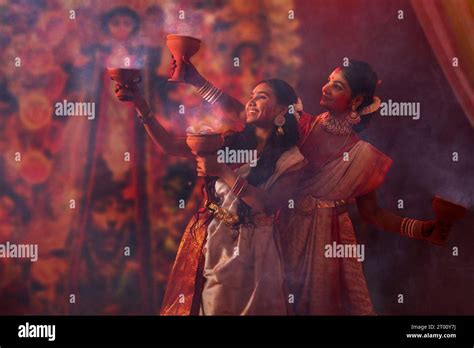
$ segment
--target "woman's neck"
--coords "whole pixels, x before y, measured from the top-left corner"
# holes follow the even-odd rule
[[[261,153],[265,147],[269,138],[271,135],[273,128],[274,127],[256,127],[255,129],[255,133],[257,140],[257,153]]]

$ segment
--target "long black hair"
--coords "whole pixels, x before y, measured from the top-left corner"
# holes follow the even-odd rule
[[[278,160],[283,153],[298,143],[299,139],[298,123],[294,114],[295,111],[289,106],[297,102],[297,95],[293,87],[283,80],[273,78],[261,81],[257,85],[264,83],[271,87],[276,97],[278,104],[289,108],[284,115],[285,121],[283,128],[283,134],[278,134],[278,127],[275,125],[271,134],[257,162],[256,166],[252,168],[247,178],[248,183],[254,186],[258,186],[267,181],[274,172]],[[256,149],[257,143],[257,139],[255,131],[255,126],[247,124],[242,132],[235,134],[230,144],[229,148],[238,150],[245,149]],[[244,222],[249,215],[250,209],[244,202],[240,202],[237,212],[240,218],[240,222]]]
[[[363,101],[356,111],[360,111],[365,107],[373,103],[373,99],[378,79],[377,75],[370,65],[367,62],[349,59],[349,65],[341,68],[345,79],[346,79],[352,91],[351,97],[353,98],[359,95],[363,95]],[[373,115],[372,114],[362,116],[362,120],[358,125],[354,127],[354,131],[360,132],[367,127]]]
[[[257,162],[256,166],[252,168],[247,178],[248,183],[254,186],[257,186],[267,181],[274,172],[277,161],[284,152],[288,150],[299,142],[299,133],[297,120],[294,114],[295,110],[290,109],[289,106],[297,102],[297,95],[293,87],[283,80],[273,78],[259,82],[257,86],[263,83],[267,84],[271,87],[275,94],[278,104],[289,108],[284,116],[285,122],[283,126],[283,134],[278,134],[278,128],[276,124]],[[243,131],[232,134],[226,138],[226,144],[230,149],[239,150],[256,150],[257,145],[256,126],[247,123]],[[250,212],[250,207],[242,201],[240,201],[237,208],[237,214],[239,218],[237,225],[249,222]],[[215,180],[208,180],[205,185],[205,189],[208,195],[208,199],[217,201],[215,190]],[[199,210],[194,216],[194,221],[190,228],[191,235],[195,238],[195,231],[199,224],[201,213]],[[206,225],[212,218],[211,214],[202,225]]]

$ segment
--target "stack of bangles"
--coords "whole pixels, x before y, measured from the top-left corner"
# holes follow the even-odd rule
[[[211,104],[213,104],[219,99],[223,92],[223,91],[212,85],[210,82],[206,81],[204,85],[197,90],[198,94],[204,99]]]
[[[232,188],[231,187],[231,191],[236,197],[240,197],[240,195],[244,192],[248,185],[248,182],[240,177],[237,177],[237,178]]]
[[[146,124],[150,122],[150,121],[154,119],[154,117],[153,113],[150,108],[150,110],[143,115],[139,112],[137,114],[138,117],[142,123],[142,124]]]
[[[412,238],[418,239],[422,238],[423,223],[424,222],[419,220],[408,218],[404,218],[402,221],[400,231],[401,235],[404,235],[409,237]]]

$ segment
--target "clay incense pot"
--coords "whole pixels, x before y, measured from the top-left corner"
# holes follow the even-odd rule
[[[432,203],[433,210],[438,220],[439,220],[448,225],[452,225],[456,221],[463,218],[466,213],[466,207],[456,204],[438,196],[434,196]]]
[[[197,53],[200,48],[201,41],[198,39],[193,37],[173,34],[167,36],[166,44],[176,61],[176,68],[172,76],[168,81],[180,82],[184,82],[183,56],[188,61],[193,55]]]
[[[191,151],[194,155],[203,156],[215,154],[224,144],[224,139],[222,134],[218,133],[194,134],[188,133],[186,138],[186,142]]]
[[[466,207],[460,205],[449,201],[445,199],[438,196],[434,196],[432,203],[432,207],[437,219],[440,223],[448,228],[456,221],[462,219],[465,215],[467,210]],[[447,235],[440,234],[441,240],[446,241],[447,239]],[[434,233],[442,233],[439,231],[435,230]]]
[[[130,101],[134,99],[133,93],[138,90],[138,86],[137,85],[141,80],[140,70],[131,68],[108,68],[107,71],[112,80],[117,82],[115,91],[119,100],[124,101]]]

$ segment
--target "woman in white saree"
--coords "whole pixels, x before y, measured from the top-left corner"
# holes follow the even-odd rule
[[[243,131],[228,133],[225,137],[225,150],[238,151],[256,151],[257,161],[239,165],[222,163],[217,155],[196,157],[197,171],[200,176],[217,177],[208,184],[204,204],[188,225],[183,235],[162,304],[161,315],[287,315],[291,309],[286,296],[286,289],[278,242],[274,229],[276,211],[288,203],[289,198],[293,196],[302,174],[301,168],[306,164],[297,146],[299,135],[297,120],[289,110],[297,101],[296,92],[284,80],[270,79],[261,82],[255,87],[245,107],[245,127]],[[135,86],[134,104],[148,134],[168,154],[190,157],[191,153],[184,138],[172,135],[159,123]],[[205,89],[206,96],[214,100],[219,97],[219,90]]]
[[[299,131],[301,139],[298,147],[308,163],[304,170],[305,174],[298,186],[295,208],[283,209],[279,215],[278,225],[284,266],[290,294],[294,300],[295,314],[345,315],[369,315],[374,313],[361,263],[361,257],[356,252],[360,246],[357,242],[351,220],[347,211],[347,205],[356,202],[359,213],[364,220],[385,231],[390,231],[410,238],[426,240],[442,246],[446,241],[450,226],[443,225],[440,221],[422,221],[398,216],[380,207],[376,198],[376,190],[383,182],[392,162],[391,158],[357,136],[358,129],[363,129],[372,115],[380,107],[380,100],[374,96],[378,77],[366,62],[351,60],[349,66],[335,69],[322,89],[321,105],[329,111],[315,117],[303,112],[299,120]],[[220,106],[231,117],[239,119],[243,107],[231,97],[221,93]],[[188,68],[189,82],[197,86],[204,84],[203,79],[190,64]]]
[[[256,167],[252,168],[250,162],[232,170],[229,166],[217,163],[215,157],[198,158],[198,174],[220,177],[215,184],[215,192],[216,204],[212,208],[218,210],[207,229],[207,236],[202,252],[205,260],[203,270],[204,280],[200,310],[200,315],[288,315],[288,303],[280,254],[274,231],[275,211],[286,205],[298,183],[302,173],[300,169],[306,164],[296,145],[298,134],[296,119],[288,112],[288,106],[296,102],[296,95],[292,88],[281,80],[271,79],[262,82],[256,86],[246,107],[247,123],[256,126],[256,135],[264,138],[256,146],[259,157]],[[238,217],[239,222],[232,224],[225,220],[228,216]],[[288,122],[290,127],[283,128]],[[243,194],[240,185],[244,185]]]

